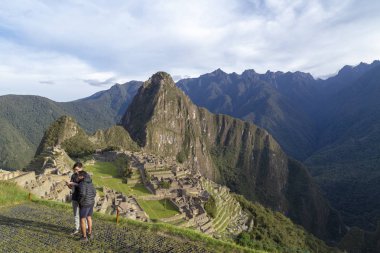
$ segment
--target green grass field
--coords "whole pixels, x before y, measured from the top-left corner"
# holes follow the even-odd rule
[[[175,215],[179,213],[175,207],[170,201],[166,200],[138,200],[138,202],[145,212],[149,215],[150,219],[156,219],[167,218]]]
[[[117,167],[113,163],[107,162],[97,162],[93,165],[86,165],[85,170],[93,174],[92,178],[95,185],[98,186],[105,186],[115,190],[123,193],[129,196],[131,195],[136,196],[142,196],[152,194],[142,184],[138,184],[133,186],[123,183],[121,178],[119,177]]]
[[[18,186],[14,183],[5,181],[0,181],[0,205],[8,205],[22,202],[28,200],[28,194],[25,190]]]

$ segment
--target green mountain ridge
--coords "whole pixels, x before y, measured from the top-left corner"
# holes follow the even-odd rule
[[[106,91],[99,92],[90,97],[71,102],[58,103],[43,97],[35,96],[28,96],[12,95],[0,96],[0,117],[2,128],[0,128],[0,168],[16,168],[20,169],[26,166],[33,157],[43,136],[44,132],[54,120],[58,119],[61,115],[70,115],[74,117],[85,130],[86,132],[91,133],[99,129],[105,129],[115,124],[121,118],[135,93],[141,83],[133,81],[122,85],[116,85]]]

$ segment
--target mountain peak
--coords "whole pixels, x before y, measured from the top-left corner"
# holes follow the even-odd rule
[[[149,140],[147,140],[147,128],[152,121],[157,120],[160,116],[169,117],[169,114],[177,111],[175,107],[178,104],[184,104],[189,100],[185,94],[178,88],[169,74],[164,72],[158,72],[153,75],[141,86],[128,109],[122,120],[122,125],[130,132],[131,136],[140,146],[144,146],[148,143],[149,145]]]
[[[159,86],[168,85],[172,87],[174,87],[176,86],[174,81],[170,74],[169,74],[165,72],[161,71],[156,73],[147,81],[142,85],[146,88],[153,86]]]
[[[215,75],[223,75],[227,73],[225,72],[220,68],[217,69],[210,73],[210,74]]]
[[[342,75],[351,75],[354,73],[356,73],[360,75],[378,65],[379,65],[380,61],[376,60],[370,64],[363,62],[361,62],[357,65],[356,66],[346,65],[341,69],[339,71],[337,76]]]
[[[253,77],[256,75],[257,75],[257,74],[254,69],[246,69],[248,70],[244,70],[241,75],[241,76],[246,77],[252,78]]]

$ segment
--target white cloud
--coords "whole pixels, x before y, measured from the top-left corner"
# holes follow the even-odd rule
[[[35,51],[28,48],[17,46],[0,40],[0,92],[3,94],[17,94],[28,95],[33,94],[47,97],[59,101],[66,101],[81,98],[92,94],[97,91],[101,90],[101,88],[87,85],[82,79],[84,78],[96,81],[108,78],[116,74],[109,72],[100,72],[75,57],[59,53],[44,51]],[[114,77],[112,80],[117,81]]]
[[[197,75],[214,70],[219,67],[229,72],[240,72],[249,67],[264,73],[267,69],[289,71],[308,71],[315,75],[325,75],[336,71],[345,64],[356,64],[362,61],[370,62],[380,57],[380,31],[377,26],[380,22],[380,3],[374,1],[260,0],[209,0],[187,1],[183,0],[127,1],[88,1],[84,3],[77,1],[9,1],[2,1],[0,9],[0,49],[1,93],[23,91],[25,94],[30,86],[32,92],[55,98],[50,92],[61,85],[71,83],[75,88],[65,91],[65,99],[83,97],[98,88],[81,80],[90,80],[92,84],[107,84],[106,80],[125,80],[134,79],[145,80],[153,73],[160,70],[167,71],[174,75]],[[52,90],[39,88],[41,81],[53,81]],[[5,82],[9,87],[4,89]]]

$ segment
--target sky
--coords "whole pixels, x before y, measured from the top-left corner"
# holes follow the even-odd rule
[[[58,101],[70,101],[88,96],[98,91],[107,89],[115,83],[124,83],[131,80],[146,80],[157,71],[167,71],[176,80],[187,77],[196,77],[220,68],[229,73],[233,72],[240,73],[246,69],[253,69],[259,73],[270,71],[298,71],[309,72],[315,77],[324,77],[335,73],[345,65],[355,65],[380,59],[380,1],[374,0],[194,0],[94,0],[90,1],[2,0],[0,6],[0,95],[10,94],[39,95]]]

